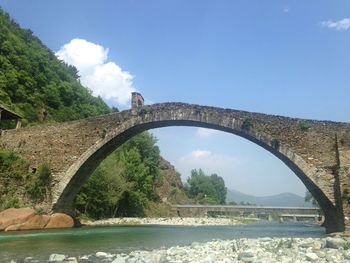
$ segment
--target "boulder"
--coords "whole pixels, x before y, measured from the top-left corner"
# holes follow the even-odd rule
[[[127,262],[125,258],[120,256],[116,256],[118,257],[111,262],[114,263],[126,263]]]
[[[50,216],[50,220],[49,221],[45,227],[46,229],[53,228],[70,228],[74,226],[74,222],[73,218],[68,215],[61,213],[55,213]]]
[[[105,252],[98,252],[95,254],[97,258],[105,258],[109,255]]]
[[[47,225],[50,219],[50,216],[46,215],[36,215],[32,217],[29,220],[22,224],[21,224],[17,230],[27,230],[42,229]]]
[[[337,237],[329,237],[327,238],[326,239],[326,248],[328,248],[339,249],[339,248],[344,246],[345,242],[345,240],[341,238]]]
[[[306,253],[305,255],[307,260],[310,261],[312,261],[313,262],[318,260],[320,258],[316,255],[318,254],[313,253],[309,252],[311,253]]]
[[[7,229],[10,225],[18,225],[23,223],[27,221],[27,220],[35,215],[35,211],[31,208],[10,208],[6,210],[5,210],[0,213],[0,231],[3,230]]]
[[[70,257],[65,260],[67,263],[78,263],[78,260],[74,257]]]
[[[62,254],[51,254],[49,258],[49,262],[63,262],[66,258],[66,256]]]

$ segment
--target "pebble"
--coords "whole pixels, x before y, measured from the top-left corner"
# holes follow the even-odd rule
[[[99,220],[91,222],[85,222],[86,225],[95,226],[118,225],[168,225],[175,226],[173,225],[180,226],[209,226],[214,225],[212,226],[223,225],[237,225],[242,224],[241,218],[217,218],[209,217],[205,218],[189,217],[183,218],[179,217],[161,218],[138,218],[134,217],[128,218],[112,218],[103,220]],[[255,218],[251,218],[252,221],[259,220]]]
[[[51,254],[49,258],[46,262],[63,262],[67,263],[86,262],[136,263],[203,263],[244,263],[299,263],[314,262],[327,263],[329,262],[350,263],[350,259],[349,238],[328,238],[244,238],[229,240],[214,240],[210,242],[194,242],[187,246],[176,246],[168,248],[155,249],[151,251],[141,250],[133,251],[129,253],[113,254],[103,251],[87,255],[83,255],[78,258],[74,257],[70,257],[62,254]],[[26,262],[34,263],[36,258],[27,258]]]

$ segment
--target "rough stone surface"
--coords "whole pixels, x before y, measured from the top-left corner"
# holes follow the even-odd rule
[[[48,215],[35,215],[27,221],[25,223],[21,224],[17,230],[28,230],[41,229],[45,227],[49,221],[50,220],[50,216]]]
[[[312,261],[313,262],[317,260],[318,258],[317,254],[310,252],[305,254],[306,258],[308,261]]]
[[[282,160],[288,167],[292,169],[318,201],[325,214],[325,225],[328,232],[344,231],[346,226],[350,227],[350,124],[327,121],[308,120],[309,129],[301,129],[300,119],[227,109],[180,103],[163,103],[82,120],[43,126],[39,126],[5,131],[0,138],[0,146],[12,149],[29,162],[32,167],[37,167],[44,162],[51,164],[54,180],[52,192],[52,199],[44,201],[48,209],[52,209],[57,212],[72,212],[71,205],[76,194],[87,178],[102,160],[110,153],[128,139],[142,131],[154,128],[179,125],[186,126],[198,126],[220,130],[241,136],[261,146]]]
[[[327,248],[340,249],[338,248],[343,247],[346,241],[342,238],[336,238],[336,237],[334,238],[330,237],[326,239],[326,246]]]
[[[10,225],[3,230],[6,232],[11,231],[15,231],[19,230],[19,229],[22,224],[12,224],[14,225]]]
[[[106,258],[108,254],[105,252],[97,252],[96,255],[96,257],[101,258]]]
[[[49,262],[63,262],[66,258],[66,256],[62,254],[51,254],[49,258]]]
[[[73,218],[68,215],[61,213],[54,213],[56,214],[52,214],[49,221],[45,227],[46,228],[48,229],[53,228],[70,228],[74,226],[74,222]]]
[[[23,223],[35,215],[35,211],[33,209],[29,208],[17,208],[19,209],[14,208],[10,208],[10,209],[5,210],[0,213],[0,231],[3,230],[7,229],[9,226],[14,225],[18,225]]]

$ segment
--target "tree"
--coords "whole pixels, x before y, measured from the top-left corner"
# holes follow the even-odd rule
[[[319,207],[318,203],[317,201],[309,191],[308,190],[305,194],[304,200],[306,201],[304,202],[311,202],[313,206]]]
[[[108,113],[111,111],[101,98],[92,96],[90,91],[80,84],[78,72],[76,68],[57,59],[53,52],[46,47],[38,38],[34,36],[30,30],[21,29],[18,24],[13,21],[6,12],[0,8],[0,102],[4,104],[24,117],[22,124],[37,122],[43,120],[39,117],[41,111],[44,110],[49,114],[45,121],[64,121],[94,116]]]
[[[77,196],[75,202],[76,208],[81,212],[92,218],[96,219],[119,216],[143,216],[144,210],[150,201],[155,201],[157,197],[154,190],[154,183],[158,176],[159,149],[156,145],[156,139],[149,133],[145,132],[134,137],[125,143],[104,160],[86,182]]]
[[[195,169],[191,171],[191,176],[187,180],[189,187],[188,191],[189,197],[194,198],[200,203],[207,204],[225,204],[227,189],[225,186],[225,183],[222,177],[218,176],[217,174],[213,174],[209,176],[204,173],[202,169],[197,170]]]

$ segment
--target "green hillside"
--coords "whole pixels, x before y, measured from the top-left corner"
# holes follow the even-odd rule
[[[79,83],[79,78],[77,69],[58,60],[52,51],[47,48],[30,30],[24,30],[0,8],[0,104],[12,109],[24,117],[24,125],[46,122],[57,122],[84,118],[108,113],[112,110],[99,98],[92,96],[90,91]],[[76,199],[75,208],[87,216],[94,218],[102,218],[112,216],[157,215],[171,211],[159,201],[165,198],[187,200],[183,190],[180,177],[169,165],[159,165],[160,156],[155,137],[146,132],[132,138],[104,160],[82,188]],[[29,172],[29,163],[10,150],[0,148],[0,211],[9,207],[38,206],[50,198],[51,177],[50,164],[44,163],[35,174]],[[0,128],[6,128],[7,123],[1,122]],[[169,184],[174,181],[181,183]]]
[[[0,103],[6,106],[20,114],[24,117],[24,124],[48,121],[65,121],[99,115],[110,112],[109,107],[104,103],[102,99],[92,96],[90,91],[79,83],[79,78],[77,69],[57,59],[53,52],[44,45],[37,37],[33,36],[32,31],[23,29],[0,8]]]

